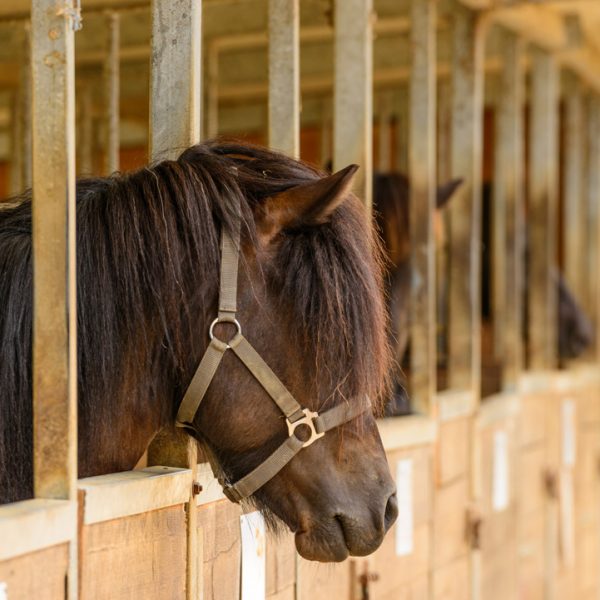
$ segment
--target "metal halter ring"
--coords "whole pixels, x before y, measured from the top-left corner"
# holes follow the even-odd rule
[[[236,326],[237,332],[229,341],[233,340],[234,336],[241,335],[241,326],[237,319],[233,318],[226,318],[218,317],[213,320],[210,326],[209,331],[209,335],[211,342],[215,337],[214,332],[214,328],[216,324],[221,323],[230,323]],[[229,349],[229,342],[222,342],[226,344]]]
[[[302,448],[305,448],[309,446],[315,441],[325,435],[325,432],[318,433],[315,427],[314,420],[319,416],[317,412],[313,412],[306,408],[301,410],[305,416],[291,423],[288,418],[286,420],[288,428],[288,432],[290,437],[294,434],[296,428],[301,425],[307,425],[310,430],[310,438],[302,444]]]

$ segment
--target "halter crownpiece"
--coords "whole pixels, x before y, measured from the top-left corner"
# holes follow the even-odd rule
[[[286,417],[288,437],[269,457],[249,473],[233,484],[220,480],[225,496],[235,503],[252,495],[272,478],[302,449],[308,447],[328,431],[354,419],[369,408],[370,402],[353,407],[343,404],[339,405],[321,414],[302,407],[295,399],[242,333],[242,327],[236,318],[237,302],[237,287],[241,218],[238,213],[231,235],[223,229],[221,236],[221,264],[218,315],[209,328],[210,341],[180,405],[176,419],[176,426],[196,431],[193,422],[208,388],[226,351],[231,349],[269,395]],[[227,343],[214,336],[214,326],[222,322],[232,323],[236,328],[236,333]],[[308,428],[311,436],[306,440],[299,439],[295,432],[302,424]]]

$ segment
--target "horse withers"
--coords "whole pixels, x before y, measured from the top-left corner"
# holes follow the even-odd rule
[[[132,469],[157,430],[173,424],[184,394],[209,344],[208,328],[217,315],[221,257],[220,238],[240,227],[237,317],[246,339],[302,407],[325,418],[331,408],[346,407],[357,417],[330,430],[298,454],[254,493],[250,500],[268,515],[280,518],[295,534],[297,550],[306,558],[325,562],[374,552],[397,516],[395,490],[369,401],[380,411],[390,362],[378,245],[361,203],[350,191],[354,167],[328,177],[304,164],[268,150],[238,143],[218,141],[190,147],[176,161],[167,161],[130,173],[77,182],[77,212],[79,476],[84,477]],[[0,305],[0,501],[14,501],[32,496],[32,412],[31,351],[32,325],[31,193],[26,193],[11,207],[0,210]],[[232,352],[226,351],[191,424],[196,438],[215,459],[215,468],[225,481],[238,481],[262,463],[290,436],[283,416],[260,383]],[[235,335],[235,326],[220,321],[213,334],[226,341]]]

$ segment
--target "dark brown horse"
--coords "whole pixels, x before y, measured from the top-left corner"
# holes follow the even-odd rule
[[[176,161],[166,161],[130,174],[81,181],[77,184],[79,413],[79,473],[81,477],[132,469],[157,430],[173,423],[181,398],[208,343],[207,328],[216,314],[220,256],[220,230],[231,231],[239,205],[242,217],[241,260],[238,284],[238,318],[244,325],[244,334],[301,404],[315,411],[341,403],[362,402],[366,395],[376,403],[384,394],[389,355],[378,249],[360,201],[348,191],[354,168],[327,177],[304,164],[265,149],[227,142],[211,142],[188,149]],[[296,535],[296,546],[303,557],[326,562],[374,552],[397,515],[395,492],[373,414],[369,411],[304,449],[252,497],[257,506],[283,520]],[[31,324],[32,318],[31,194],[25,194],[16,206],[0,210],[0,501],[13,501],[32,496]],[[236,357],[226,354],[193,422],[200,442],[209,448],[228,477],[235,481],[263,461],[288,435],[279,410]]]
[[[410,262],[410,244],[409,211],[410,183],[407,177],[399,173],[375,173],[373,183],[373,206],[388,261],[385,279],[389,313],[391,318],[390,342],[393,347],[397,363],[394,369],[394,376],[392,396],[386,404],[385,410],[387,417],[411,413],[409,398],[406,389],[407,382],[402,367],[407,353],[409,320],[409,298],[411,277]],[[457,179],[437,187],[436,208],[442,209],[463,180]]]

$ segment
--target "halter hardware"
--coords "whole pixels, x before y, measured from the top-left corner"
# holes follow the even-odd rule
[[[221,265],[218,315],[210,325],[208,333],[210,342],[199,364],[180,405],[176,419],[176,426],[197,432],[193,423],[202,401],[224,355],[229,349],[233,352],[265,390],[285,416],[288,429],[288,438],[256,468],[233,484],[220,480],[225,496],[235,503],[252,495],[272,478],[301,450],[311,445],[328,431],[356,418],[370,407],[369,400],[354,406],[341,404],[320,414],[300,405],[259,354],[242,334],[242,327],[236,318],[237,302],[237,281],[240,239],[240,216],[231,234],[221,231]],[[237,331],[227,343],[214,336],[214,327],[219,323],[232,323]],[[295,434],[299,426],[307,426],[311,434],[307,440],[303,440]]]
[[[315,441],[325,435],[325,432],[317,432],[315,424],[315,420],[319,417],[318,413],[306,408],[302,410],[304,416],[297,420],[292,422],[288,419],[286,419],[289,437],[295,436],[295,431],[298,426],[304,425],[308,427],[310,431],[310,436],[308,440],[304,441],[302,448],[305,448],[309,446]]]

